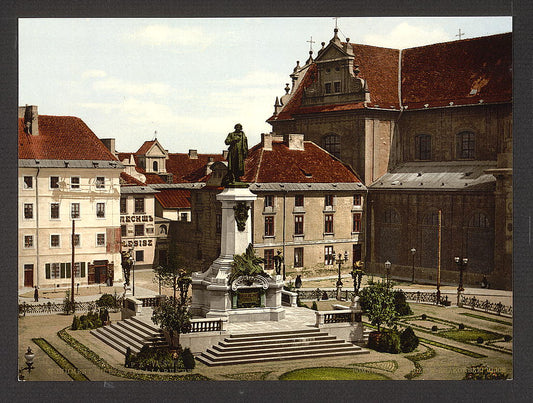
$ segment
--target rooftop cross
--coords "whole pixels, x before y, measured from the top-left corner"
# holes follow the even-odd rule
[[[312,36],[311,36],[309,41],[305,41],[309,43],[310,43],[310,51],[312,51],[312,44],[315,43],[316,43],[316,42],[312,40]]]
[[[338,19],[341,17],[333,17],[333,18],[335,21],[335,29],[338,29],[337,22],[338,24]]]
[[[464,33],[465,32],[461,33],[461,29],[459,29],[459,33],[456,35],[455,36],[459,37],[459,40],[461,40],[461,37],[466,34]]]

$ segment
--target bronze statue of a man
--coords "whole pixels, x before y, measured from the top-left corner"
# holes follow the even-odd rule
[[[125,285],[129,286],[130,272],[133,263],[132,250],[132,249],[127,250],[129,251],[122,251],[121,254],[121,265],[123,269],[124,277],[125,281]]]
[[[234,127],[235,131],[228,134],[224,144],[229,145],[227,161],[228,159],[228,174],[226,178],[226,183],[234,183],[240,181],[240,177],[244,175],[245,169],[245,160],[248,154],[248,145],[246,136],[242,129],[242,125],[237,123]]]

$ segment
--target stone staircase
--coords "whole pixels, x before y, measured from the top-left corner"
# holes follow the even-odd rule
[[[328,334],[318,329],[312,329],[246,334],[233,334],[197,357],[199,361],[209,366],[225,365],[284,360],[290,360],[369,353],[369,351]]]
[[[151,345],[161,347],[167,347],[168,345],[161,330],[150,322],[144,321],[136,317],[115,322],[110,325],[91,330],[90,333],[105,343],[123,354],[127,353],[125,348],[130,347],[132,353],[138,353],[144,345]]]

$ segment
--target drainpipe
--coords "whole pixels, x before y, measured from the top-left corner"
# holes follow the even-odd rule
[[[40,257],[39,248],[39,227],[40,229],[39,220],[39,191],[38,178],[40,171],[40,167],[38,167],[36,177],[35,183],[36,193],[35,199],[36,201],[35,205],[36,223],[36,283],[39,288],[41,282],[39,281],[40,277],[39,275],[40,271],[40,262],[39,255]]]
[[[288,191],[284,190],[283,197],[283,237],[282,241],[283,267],[283,279],[285,282],[286,276],[286,267],[285,263],[286,259],[285,252],[285,248],[286,228],[286,196],[287,192]]]

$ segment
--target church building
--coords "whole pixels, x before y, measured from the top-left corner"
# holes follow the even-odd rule
[[[336,28],[333,38],[319,50],[315,59],[312,51],[303,66],[298,62],[290,76],[292,84],[285,87],[286,94],[275,101],[274,113],[268,120],[276,134],[305,133],[305,139],[315,142],[352,167],[369,190],[366,206],[367,241],[363,259],[368,273],[383,274],[385,261],[392,262],[392,277],[435,283],[439,274],[443,283],[456,284],[459,276],[455,258],[468,259],[465,284],[478,285],[485,277],[492,287],[511,289],[512,282],[512,34],[508,33],[399,50],[352,43],[349,38],[342,42]]]

